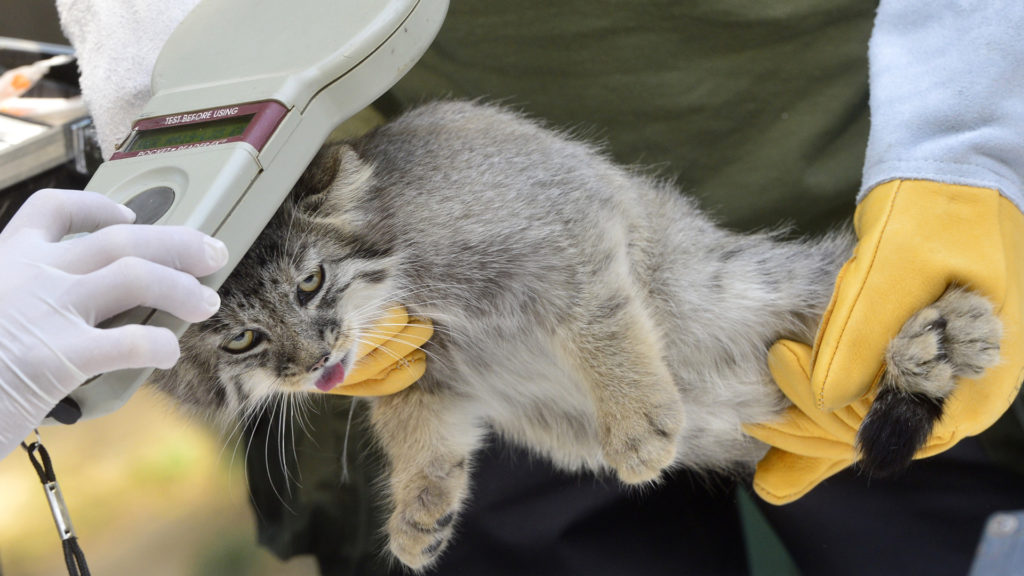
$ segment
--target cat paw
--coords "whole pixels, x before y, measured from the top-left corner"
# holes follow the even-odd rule
[[[1002,325],[988,299],[968,290],[957,288],[946,293],[934,306],[946,321],[946,326],[943,332],[943,344],[955,377],[975,378],[980,376],[989,368],[997,364],[1000,357],[1000,341],[1002,334]]]
[[[874,475],[886,475],[904,469],[927,440],[935,423],[941,418],[945,400],[954,392],[957,378],[981,376],[985,370],[998,362],[1001,324],[988,300],[973,292],[958,287],[947,291],[936,303],[921,310],[908,321],[890,344],[886,354],[886,370],[871,408],[858,433],[862,468]]]
[[[675,461],[677,452],[677,440],[682,429],[683,417],[682,401],[677,397],[670,402],[649,406],[639,410],[624,410],[606,419],[602,436],[602,448],[605,462],[614,469],[621,482],[631,485],[645,484],[657,480],[663,471]]]
[[[459,506],[464,496],[468,481],[464,463],[455,466],[441,478],[422,473],[416,474],[395,491],[395,507],[387,525],[390,550],[402,563],[415,571],[429,567],[443,552],[453,533],[454,522],[457,518]]]
[[[1001,325],[989,301],[976,293],[955,287],[943,295],[936,303],[921,310],[908,321],[889,347],[886,355],[887,371],[893,380],[892,385],[912,394],[922,394],[935,399],[944,399],[953,392],[956,377],[978,377],[989,367],[998,362]]]

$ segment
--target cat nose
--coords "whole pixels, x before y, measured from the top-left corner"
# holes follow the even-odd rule
[[[330,355],[325,355],[310,368],[309,372],[314,372],[324,367],[330,359]]]

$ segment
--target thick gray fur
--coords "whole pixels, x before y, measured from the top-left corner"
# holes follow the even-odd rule
[[[429,565],[445,546],[467,493],[472,457],[490,428],[568,470],[612,471],[630,485],[654,481],[669,466],[706,470],[749,470],[767,448],[743,433],[741,424],[774,420],[787,405],[768,374],[765,351],[780,337],[810,342],[830,298],[835,276],[854,245],[852,234],[841,232],[813,240],[783,241],[775,233],[739,234],[719,228],[669,182],[615,165],[594,147],[496,106],[459,102],[425,105],[360,139],[322,151],[277,216],[222,289],[222,312],[186,333],[179,367],[155,378],[158,385],[197,410],[237,416],[258,412],[268,396],[311,390],[323,367],[342,361],[350,369],[353,348],[392,302],[403,302],[413,314],[431,319],[437,332],[424,348],[429,356],[427,375],[407,390],[372,402],[372,423],[392,469],[388,483],[393,511],[388,527],[391,551],[414,569]],[[323,265],[324,287],[304,306],[296,300],[296,285]],[[229,354],[221,346],[248,328],[263,334],[263,341],[245,353]]]

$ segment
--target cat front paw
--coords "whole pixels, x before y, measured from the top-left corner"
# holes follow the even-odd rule
[[[414,570],[421,570],[430,566],[444,550],[453,534],[455,521],[467,489],[468,479],[465,462],[454,465],[446,474],[440,476],[423,473],[414,474],[395,488],[394,510],[387,524],[390,550],[402,563]]]

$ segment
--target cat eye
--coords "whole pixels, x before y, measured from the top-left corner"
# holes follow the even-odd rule
[[[300,305],[305,305],[318,292],[322,285],[323,281],[324,271],[322,265],[313,272],[299,281],[297,287],[297,297]]]
[[[250,350],[262,341],[262,336],[257,332],[253,330],[245,330],[226,342],[222,345],[222,349],[232,353],[241,353]]]

